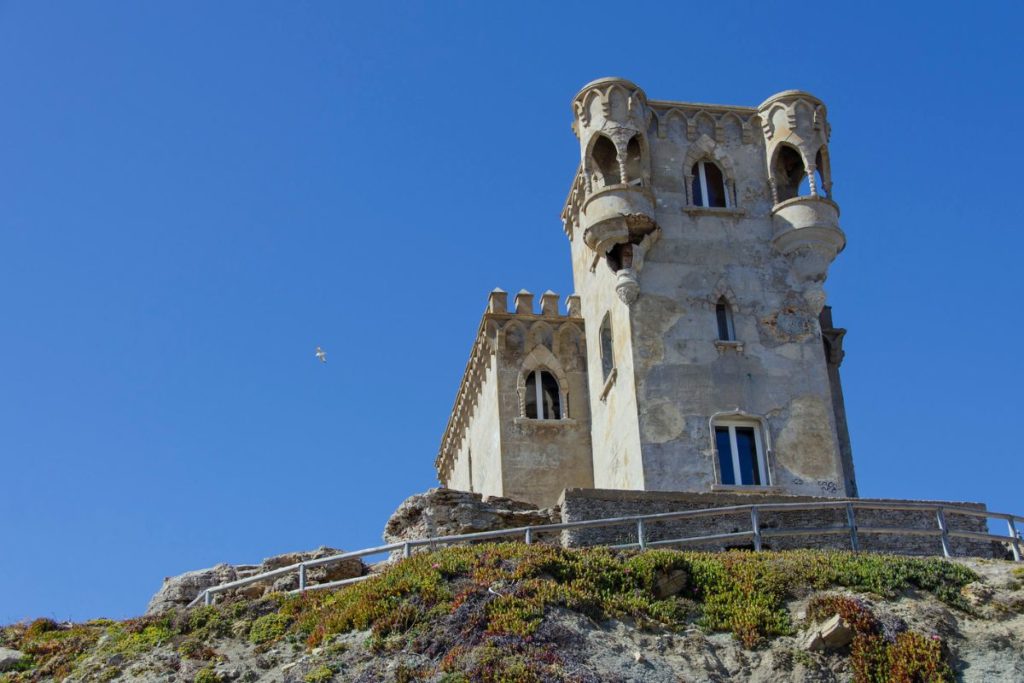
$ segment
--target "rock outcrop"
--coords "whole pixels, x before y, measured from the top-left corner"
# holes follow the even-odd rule
[[[405,500],[392,515],[385,526],[383,537],[386,543],[395,543],[438,536],[457,535],[487,531],[562,522],[557,508],[538,508],[532,504],[501,497],[484,497],[480,494],[444,488],[433,488],[423,493],[414,495]]]
[[[14,669],[21,662],[25,655],[20,651],[4,647],[0,647],[0,673]]]
[[[323,546],[313,551],[287,553],[268,558],[258,565],[241,565],[219,564],[214,567],[187,572],[177,576],[165,578],[162,587],[151,599],[145,615],[155,615],[186,606],[205,589],[224,583],[249,577],[303,561],[339,554],[343,551]],[[366,572],[366,568],[360,559],[352,559],[325,566],[308,569],[306,575],[307,585],[311,585],[360,576]],[[240,596],[251,599],[273,592],[288,591],[298,588],[298,573],[291,573],[241,587],[225,595]]]

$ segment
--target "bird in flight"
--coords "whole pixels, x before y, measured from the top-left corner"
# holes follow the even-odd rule
[[[326,352],[319,346],[317,346],[315,354],[316,358],[322,363],[326,363]]]

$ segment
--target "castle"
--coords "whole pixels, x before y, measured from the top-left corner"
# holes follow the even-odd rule
[[[606,78],[589,83],[572,99],[573,129],[580,142],[581,160],[561,217],[569,241],[575,291],[561,312],[556,293],[541,294],[538,311],[532,294],[521,290],[512,301],[499,289],[491,292],[435,463],[441,484],[451,488],[513,498],[544,506],[556,504],[565,489],[744,493],[845,498],[858,496],[839,373],[845,330],[834,327],[823,289],[829,265],[846,244],[832,190],[827,111],[824,103],[806,92],[785,90],[755,108],[649,100],[641,88],[621,78]]]

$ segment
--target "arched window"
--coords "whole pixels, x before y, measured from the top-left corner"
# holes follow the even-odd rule
[[[607,381],[614,366],[612,333],[609,314],[606,314],[600,328],[600,352],[603,380]]]
[[[728,419],[714,421],[714,436],[718,458],[720,483],[724,485],[737,485],[766,486],[770,484],[760,423],[752,420]]]
[[[798,196],[801,184],[807,177],[805,166],[800,154],[793,148],[787,145],[783,145],[778,149],[773,176],[779,203]]]
[[[560,392],[558,382],[552,374],[543,370],[535,370],[528,375],[525,385],[525,417],[533,419],[561,419]]]
[[[718,334],[718,339],[722,341],[736,341],[732,310],[730,305],[723,295],[716,304],[716,315]]]
[[[615,146],[609,138],[599,134],[592,150],[591,156],[597,171],[601,177],[603,186],[620,184],[621,180],[617,152]]]
[[[713,161],[698,161],[692,168],[692,193],[694,205],[708,207],[728,207],[728,201],[724,178],[720,168]]]
[[[626,149],[626,171],[627,177],[624,181],[631,185],[642,185],[642,154],[639,136],[635,136],[630,139]]]

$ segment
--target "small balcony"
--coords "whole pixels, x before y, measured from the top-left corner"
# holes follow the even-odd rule
[[[580,222],[584,230],[583,235],[585,243],[599,254],[605,254],[615,243],[624,243],[639,236],[630,233],[650,231],[654,225],[654,208],[653,199],[647,189],[638,184],[616,184],[599,189],[593,192],[584,200],[580,216]]]
[[[773,244],[778,251],[787,254],[802,246],[826,247],[836,254],[845,247],[845,236],[838,224],[839,210],[838,204],[829,199],[817,196],[799,196],[779,203],[772,209],[774,229]]]

